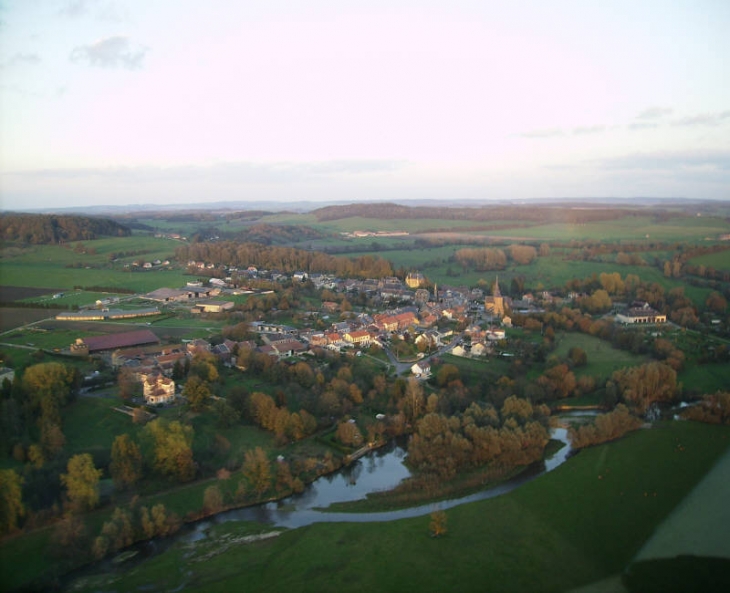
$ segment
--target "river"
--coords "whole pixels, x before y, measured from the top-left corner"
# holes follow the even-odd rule
[[[194,529],[184,537],[193,540],[204,538],[211,525],[232,521],[253,521],[277,527],[295,528],[319,522],[368,522],[389,521],[429,514],[436,508],[447,509],[463,504],[495,497],[509,492],[562,464],[570,454],[571,450],[566,428],[554,428],[551,433],[553,439],[561,441],[565,445],[550,458],[531,466],[517,476],[491,488],[466,496],[394,511],[369,513],[345,513],[322,510],[334,502],[347,502],[362,499],[372,492],[390,490],[411,474],[403,462],[407,453],[400,445],[393,443],[389,447],[374,451],[338,473],[320,478],[314,482],[301,494],[278,501],[224,512],[195,524]]]
[[[184,525],[178,533],[166,538],[159,538],[137,544],[130,549],[139,552],[132,561],[116,564],[108,559],[69,574],[64,580],[67,585],[79,577],[127,570],[147,558],[161,554],[177,541],[195,542],[207,539],[212,525],[235,521],[256,522],[274,527],[296,528],[321,522],[383,522],[426,515],[436,510],[444,510],[468,503],[496,497],[510,492],[561,465],[570,456],[571,450],[566,427],[552,428],[551,437],[565,445],[546,460],[534,463],[518,475],[494,487],[466,496],[394,511],[369,513],[342,513],[326,511],[326,507],[335,502],[348,502],[365,498],[368,493],[390,490],[411,474],[404,462],[407,452],[401,444],[395,442],[367,454],[352,464],[332,474],[321,477],[306,487],[305,492],[281,500],[223,512],[192,524]]]

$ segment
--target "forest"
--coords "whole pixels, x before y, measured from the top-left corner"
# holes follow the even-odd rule
[[[98,239],[103,236],[120,237],[127,237],[131,235],[131,229],[115,221],[105,218],[65,215],[55,215],[0,213],[0,232],[4,241],[35,245],[56,244],[73,241]]]

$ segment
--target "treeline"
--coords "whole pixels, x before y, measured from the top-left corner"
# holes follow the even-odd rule
[[[510,395],[499,410],[488,404],[471,403],[462,414],[447,416],[434,412],[428,413],[418,421],[416,430],[411,439],[408,450],[408,462],[421,473],[435,475],[442,480],[452,479],[460,471],[493,463],[502,468],[514,468],[541,459],[545,446],[549,440],[548,421],[549,411],[546,406],[535,406],[528,400]]]
[[[0,233],[5,241],[18,242],[26,244],[51,244],[71,241],[92,240],[102,236],[126,237],[131,235],[130,229],[110,219],[87,217],[83,216],[5,213],[0,215]]]
[[[619,403],[614,410],[608,413],[599,415],[590,423],[570,427],[568,432],[572,448],[579,449],[618,439],[627,433],[641,427],[642,421],[637,417],[631,414],[625,405]]]
[[[691,420],[704,422],[712,424],[730,424],[730,392],[719,392],[709,395],[705,395],[699,402],[685,409],[682,414],[683,417]]]
[[[633,209],[598,207],[580,208],[578,204],[567,206],[543,206],[534,204],[522,206],[442,207],[419,206],[413,207],[390,203],[372,203],[366,204],[332,205],[312,211],[319,221],[330,221],[353,217],[358,217],[395,220],[406,219],[462,220],[477,221],[512,220],[543,222],[559,222],[577,224],[599,221],[616,220],[624,217],[642,215]]]
[[[473,267],[476,271],[503,270],[507,265],[508,261],[521,265],[528,265],[538,257],[538,253],[546,256],[549,252],[549,248],[545,245],[540,247],[540,251],[532,245],[515,244],[508,246],[505,250],[498,248],[466,248],[457,250],[454,255],[454,260],[465,268]]]
[[[313,273],[331,273],[344,277],[358,277],[362,278],[392,276],[393,272],[390,262],[376,256],[367,255],[355,258],[339,258],[324,253],[279,246],[268,246],[255,243],[239,243],[231,241],[207,242],[181,246],[176,249],[176,257],[182,264],[192,260],[226,266],[243,267],[254,266],[261,269],[276,270],[287,273],[302,271]]]

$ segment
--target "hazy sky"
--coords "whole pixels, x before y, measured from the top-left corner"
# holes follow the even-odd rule
[[[544,197],[673,196],[730,200],[730,1],[726,0],[446,0],[241,0],[0,0],[0,201],[4,209],[112,204],[239,200],[361,200],[423,198],[487,199]]]

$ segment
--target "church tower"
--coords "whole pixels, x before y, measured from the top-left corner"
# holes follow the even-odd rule
[[[485,311],[490,314],[501,318],[505,316],[504,299],[501,294],[497,276],[493,288],[492,295],[485,298]]]

